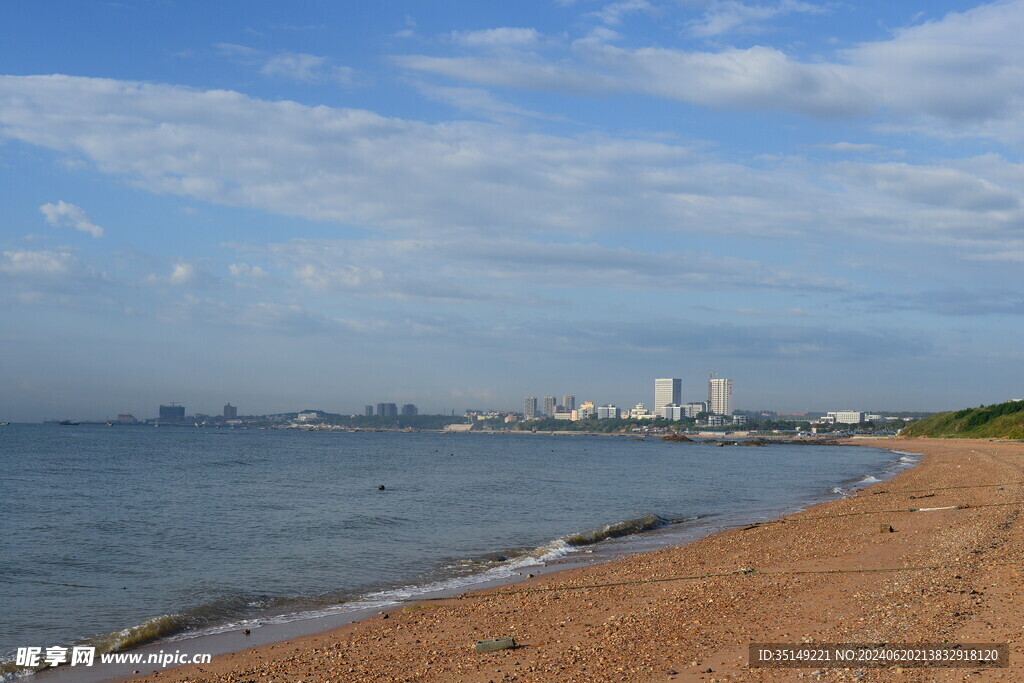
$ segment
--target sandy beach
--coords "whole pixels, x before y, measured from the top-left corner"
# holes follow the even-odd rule
[[[927,455],[918,466],[848,498],[817,505],[771,523],[722,532],[685,546],[630,557],[610,563],[539,576],[514,585],[409,606],[328,632],[213,658],[212,664],[168,670],[145,678],[151,681],[562,681],[905,680],[1024,680],[1024,662],[1016,647],[1024,635],[1024,620],[1019,609],[1024,553],[1024,444],[969,440],[896,440],[855,442]],[[862,643],[1009,643],[1010,668],[949,668],[861,667],[751,668],[747,659],[751,642]],[[518,648],[483,654],[473,652],[478,639],[513,636]]]

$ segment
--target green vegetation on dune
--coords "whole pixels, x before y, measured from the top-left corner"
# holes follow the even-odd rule
[[[1003,403],[937,414],[914,423],[908,426],[900,432],[900,436],[909,437],[925,437],[940,438],[944,437],[1024,439],[1024,401],[1009,401]]]

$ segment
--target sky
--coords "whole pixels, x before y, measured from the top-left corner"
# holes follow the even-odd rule
[[[422,412],[522,408],[522,397],[574,394],[579,402],[652,405],[654,378],[681,377],[685,401],[705,398],[708,372],[733,379],[737,410],[943,410],[1024,397],[1024,300],[1020,275],[1024,261],[1024,1],[586,0],[467,1],[191,0],[0,0],[0,420],[101,419],[125,412],[151,418],[168,401],[215,415],[229,401],[245,415],[312,409],[352,414],[375,402],[416,403]]]

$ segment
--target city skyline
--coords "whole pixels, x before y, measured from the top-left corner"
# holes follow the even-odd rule
[[[601,414],[600,408],[613,409],[624,417],[634,417],[642,405],[645,409],[644,419],[652,416],[667,417],[665,409],[674,409],[674,419],[692,418],[706,412],[714,416],[744,415],[762,413],[783,418],[796,418],[810,414],[825,416],[840,416],[837,421],[844,422],[849,415],[869,416],[867,412],[848,410],[831,411],[822,406],[794,413],[782,413],[765,407],[736,409],[731,405],[732,379],[717,378],[718,385],[726,387],[724,394],[713,387],[714,379],[709,383],[708,394],[714,401],[682,401],[676,404],[667,404],[660,409],[646,405],[645,401],[607,402],[599,405],[592,399],[583,400],[577,407],[575,395],[566,394],[552,415],[545,415],[538,405],[536,397],[524,397],[520,410],[503,407],[471,407],[461,410],[453,409],[436,413],[421,413],[417,405],[388,403],[366,404],[362,412],[322,406],[317,408],[299,408],[271,413],[252,412],[239,415],[238,408],[229,402],[224,405],[220,413],[191,410],[184,404],[175,402],[161,403],[156,410],[143,410],[137,414],[123,411],[114,416],[86,415],[64,416],[91,423],[115,422],[138,424],[155,422],[170,423],[212,418],[238,421],[244,419],[293,414],[310,415],[316,411],[328,414],[356,417],[372,417],[447,416],[458,417],[483,414],[518,415],[526,419],[553,417],[563,415],[562,419],[592,419]],[[52,416],[43,418],[43,422],[57,422],[58,418]],[[579,417],[567,417],[579,408]],[[667,380],[657,379],[656,390],[659,384]],[[668,381],[679,383],[679,378]],[[633,410],[627,405],[636,405]],[[1003,399],[1009,401],[1022,399]]]
[[[217,415],[229,395],[251,415],[315,407],[359,415],[370,398],[439,415],[473,406],[518,410],[541,386],[624,407],[652,400],[649,378],[682,376],[684,391],[699,371],[726,374],[743,387],[737,408],[793,412],[857,405],[874,410],[940,411],[996,402],[1021,394],[1024,295],[1016,285],[1024,253],[1023,134],[1024,0],[836,3],[802,1],[548,0],[520,3],[382,1],[367,5],[226,0],[221,3],[40,3],[12,0],[0,52],[0,422],[147,413],[170,397]]]

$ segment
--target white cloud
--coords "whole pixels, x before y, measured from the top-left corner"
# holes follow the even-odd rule
[[[164,322],[175,324],[193,323],[275,332],[314,334],[329,332],[335,333],[352,328],[345,321],[313,313],[297,303],[264,301],[249,303],[226,302],[206,297],[198,297],[186,293],[183,297],[167,303],[158,310],[157,317]]]
[[[627,231],[767,239],[845,235],[951,245],[987,253],[1019,237],[1024,166],[993,156],[931,164],[815,164],[785,157],[753,166],[718,161],[681,144],[658,140],[591,135],[576,137],[537,134],[489,124],[465,122],[431,124],[380,116],[372,112],[257,100],[237,93],[64,76],[16,77],[0,77],[0,135],[56,150],[153,192],[355,226],[393,237],[502,237],[559,236],[568,242]],[[310,270],[305,279],[373,280],[374,272],[356,270],[325,275]]]
[[[1012,250],[1010,251],[1002,251],[991,253],[978,254],[966,256],[967,259],[976,261],[1024,263],[1024,250]]]
[[[687,24],[686,29],[690,35],[698,37],[716,37],[726,33],[754,29],[761,23],[779,16],[794,13],[808,13],[817,14],[827,12],[825,8],[797,0],[785,0],[772,4],[749,4],[735,0],[712,0],[703,16]]]
[[[328,58],[304,53],[282,53],[269,57],[259,71],[264,75],[279,77],[311,83],[333,81],[346,85],[352,85],[355,80],[355,70],[350,67],[330,65]]]
[[[846,117],[870,113],[873,99],[859,84],[850,79],[844,67],[828,64],[800,64],[775,48],[758,46],[747,49],[730,48],[721,52],[696,52],[665,48],[624,49],[593,40],[576,41],[573,61],[553,63],[489,57],[440,57],[408,56],[396,58],[398,63],[407,68],[490,85],[589,94],[621,94],[636,92],[708,106],[793,111],[817,117]]]
[[[93,223],[84,210],[77,206],[63,201],[59,201],[55,203],[48,203],[41,206],[40,210],[49,224],[55,227],[71,227],[77,230],[88,234],[97,239],[103,237],[104,233],[103,228]]]
[[[398,31],[392,34],[392,37],[399,38],[411,38],[416,36],[417,23],[413,17],[409,15],[405,15],[404,22],[405,28]]]
[[[229,43],[217,43],[213,45],[220,53],[226,56],[247,58],[262,55],[261,51],[244,45]]]
[[[358,293],[363,296],[408,299],[469,300],[494,298],[484,289],[474,289],[477,283],[454,275],[437,258],[437,253],[430,250],[430,244],[413,241],[351,241],[298,239],[291,242],[269,245],[268,254],[282,268],[290,272],[293,280],[300,286],[315,292],[345,292]]]
[[[162,285],[167,284],[177,287],[199,287],[212,285],[217,282],[218,278],[210,273],[205,269],[193,263],[184,261],[178,261],[171,266],[170,274],[164,276],[151,274],[144,279],[147,284],[154,285]]]
[[[652,5],[646,0],[620,0],[622,1],[610,3],[604,6],[600,10],[588,14],[587,16],[592,16],[604,23],[608,25],[617,25],[621,24],[624,17],[630,14],[646,11],[649,12],[653,10]]]
[[[574,353],[619,352],[697,355],[706,357],[785,358],[794,355],[816,354],[834,361],[840,358],[920,357],[932,351],[932,343],[927,339],[916,339],[900,331],[882,330],[842,330],[792,324],[754,325],[710,324],[703,320],[686,321],[667,317],[655,327],[639,326],[629,321],[554,321],[513,332],[520,343],[531,342],[536,349],[563,346]]]
[[[834,143],[814,145],[814,147],[821,150],[844,154],[848,153],[852,154],[876,152],[885,150],[885,147],[881,145],[868,143],[853,143],[842,141]]]
[[[111,282],[107,275],[82,262],[72,249],[65,247],[43,249],[12,249],[0,252],[0,300],[5,301],[13,300],[34,306],[55,307],[73,307],[77,310],[91,310],[94,306],[108,304]]]
[[[537,45],[541,40],[541,35],[535,28],[501,27],[474,31],[454,31],[450,34],[452,41],[460,45],[476,48],[525,48]]]
[[[48,147],[88,161],[104,172],[121,175],[149,190],[231,205],[248,206],[309,218],[356,224],[383,230],[520,230],[587,232],[650,219],[620,202],[632,193],[618,183],[619,174],[661,170],[659,185],[685,187],[698,183],[687,170],[671,170],[693,157],[686,147],[637,140],[585,139],[517,133],[490,125],[470,123],[428,124],[379,116],[369,111],[309,107],[290,102],[268,102],[225,91],[200,91],[168,86],[57,76],[0,78],[0,134]],[[688,209],[677,198],[652,196],[661,224],[681,223]],[[528,225],[516,215],[527,205],[534,209]]]
[[[897,31],[888,39],[862,43],[839,53],[831,60],[800,61],[778,49],[759,45],[744,49],[730,47],[715,51],[694,51],[671,48],[616,48],[588,38],[576,41],[567,57],[547,59],[490,56],[430,57],[413,55],[396,58],[406,68],[483,84],[538,90],[610,94],[639,93],[711,107],[784,111],[822,118],[879,117],[890,126],[935,135],[986,137],[1001,141],[1024,139],[1024,41],[1019,40],[1019,27],[1024,25],[1024,0],[1008,0],[989,4]],[[690,28],[711,34],[740,26],[753,18],[789,12],[811,12],[821,8],[807,3],[786,0],[769,6],[725,2],[713,3],[704,22]]]
[[[551,305],[557,296],[575,297],[578,290],[599,287],[617,290],[648,290],[690,292],[736,291],[751,288],[774,291],[836,291],[850,286],[843,281],[739,258],[671,251],[651,252],[580,243],[550,244],[521,239],[418,239],[400,240],[297,240],[269,245],[266,256],[290,274],[295,283],[314,292],[350,292],[361,296],[412,299],[515,301],[521,305]]]
[[[269,277],[269,273],[259,266],[255,266],[248,264],[240,263],[238,264],[232,264],[228,266],[229,273],[234,277],[239,278],[264,279]]]
[[[242,45],[227,43],[218,43],[214,45],[220,54],[239,64],[258,68],[261,74],[268,77],[285,79],[308,83],[323,83],[332,82],[347,86],[356,85],[356,70],[347,66],[334,65],[328,57],[320,56],[306,53],[286,52],[271,53]]]
[[[38,275],[48,276],[65,274],[71,271],[74,258],[68,251],[58,250],[12,250],[3,252],[0,256],[0,272],[13,276]]]
[[[500,99],[487,90],[475,88],[436,86],[424,83],[416,83],[417,89],[430,99],[448,104],[466,113],[501,122],[509,122],[519,118],[552,119],[556,117],[523,108]]]
[[[439,57],[411,55],[395,57],[394,61],[405,68],[494,86],[591,94],[614,92],[627,92],[630,88],[615,76],[579,66],[569,66],[539,61],[522,61],[518,58],[474,57]]]
[[[886,163],[874,165],[856,164],[842,165],[849,177],[862,180],[878,191],[913,203],[974,211],[979,213],[1013,211],[1021,209],[1021,196],[1018,190],[1002,187],[986,179],[950,167],[916,166],[904,163]]]
[[[173,266],[172,271],[168,279],[171,284],[180,285],[189,284],[197,279],[198,270],[193,264],[185,263],[178,263]]]

